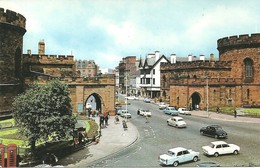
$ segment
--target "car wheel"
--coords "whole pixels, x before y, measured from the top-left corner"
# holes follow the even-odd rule
[[[236,155],[238,154],[238,151],[236,150],[232,153]]]
[[[196,155],[193,159],[194,162],[197,162],[198,161],[198,157]]]
[[[173,164],[174,167],[177,167],[179,163],[177,162],[179,161],[175,161]]]
[[[217,139],[218,139],[218,135],[215,135],[214,138]]]
[[[219,153],[215,152],[217,153],[214,153],[214,156],[217,157],[219,156]]]
[[[169,122],[167,120],[167,125],[169,125]]]

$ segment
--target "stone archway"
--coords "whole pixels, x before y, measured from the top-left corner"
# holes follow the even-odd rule
[[[194,92],[191,96],[191,106],[192,110],[195,110],[197,107],[198,104],[198,108],[201,102],[201,97],[199,93],[198,92]]]
[[[92,108],[92,109],[97,111],[102,112],[102,99],[100,95],[96,93],[92,93],[92,94],[88,96],[85,102],[85,107],[87,107],[87,104],[90,104]]]

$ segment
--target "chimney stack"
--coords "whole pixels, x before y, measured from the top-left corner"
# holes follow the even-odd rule
[[[176,62],[176,54],[171,54],[170,58],[171,60],[170,59],[171,63],[171,64],[175,64]]]
[[[42,41],[39,41],[38,46],[38,54],[41,55],[45,55],[45,45],[44,40],[40,40]]]

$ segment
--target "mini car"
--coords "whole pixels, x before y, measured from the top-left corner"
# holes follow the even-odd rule
[[[214,141],[216,142],[211,142],[211,144],[207,146],[203,146],[202,148],[205,155],[218,157],[219,155],[228,154],[232,154],[232,153],[236,155],[237,155],[240,150],[240,147],[234,144],[229,144],[223,141]]]
[[[177,116],[175,115],[178,115],[179,112],[177,111],[175,107],[174,107],[168,106],[170,107],[167,107],[162,111],[166,114],[173,115]]]
[[[162,101],[159,105],[159,109],[162,110],[166,108],[168,106],[164,103]]]
[[[145,98],[142,100],[146,103],[150,103],[151,101],[151,99],[149,98]]]
[[[187,125],[185,121],[184,121],[182,117],[172,117],[168,119],[167,122],[168,125],[173,126],[180,128],[188,127],[187,126]]]
[[[178,112],[181,114],[186,115],[191,115],[191,111],[190,111],[186,108],[178,108]]]
[[[162,165],[173,165],[175,167],[179,165],[181,163],[192,161],[197,162],[199,158],[199,152],[196,152],[190,149],[189,150],[185,148],[181,147],[177,147],[168,150],[167,154],[163,154],[159,156],[159,163]]]
[[[120,117],[122,113],[129,112],[126,110],[121,109],[117,110],[117,115],[120,115]]]
[[[121,117],[126,118],[131,118],[132,117],[130,113],[128,111],[124,110],[121,112]]]
[[[138,97],[134,96],[127,96],[129,97],[125,97],[125,99],[130,100],[138,100]]]
[[[209,125],[211,126],[203,127],[200,129],[200,133],[201,135],[205,135],[210,136],[216,138],[227,138],[227,133],[218,125]]]
[[[142,109],[139,111],[139,115],[144,116],[149,116],[150,117],[152,115],[150,111],[147,109]]]

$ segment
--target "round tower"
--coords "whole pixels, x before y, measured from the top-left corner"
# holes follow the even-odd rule
[[[0,8],[0,80],[0,116],[4,112],[8,112],[11,108],[11,104],[14,96],[21,92],[22,84],[22,58],[23,40],[23,36],[26,32],[25,25],[26,21],[25,17],[18,13],[8,10],[5,11],[3,8]]]

